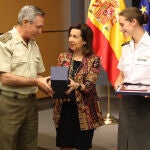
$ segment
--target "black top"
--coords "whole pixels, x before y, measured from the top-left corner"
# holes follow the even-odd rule
[[[74,80],[74,76],[76,75],[81,64],[81,61],[79,61],[73,60],[73,69],[71,75]],[[76,99],[75,95],[75,91],[72,91],[70,95],[69,94],[70,99],[74,101]]]

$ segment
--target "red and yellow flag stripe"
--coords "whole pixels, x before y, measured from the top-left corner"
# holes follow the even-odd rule
[[[116,79],[118,75],[119,71],[117,68],[117,66],[121,53],[121,46],[124,42],[125,40],[122,33],[120,32],[118,20],[118,13],[125,8],[125,4],[123,0],[91,0],[88,11],[87,23],[91,28],[93,30],[94,34],[93,48],[96,53],[101,59],[101,64],[104,69],[107,73],[109,81],[114,85]]]

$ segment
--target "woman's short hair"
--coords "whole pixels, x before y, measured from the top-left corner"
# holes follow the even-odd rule
[[[69,36],[72,29],[77,29],[81,31],[81,36],[83,41],[85,41],[85,44],[83,48],[83,55],[88,56],[92,54],[93,54],[92,44],[93,42],[93,31],[92,30],[87,24],[83,23],[84,24],[78,24],[74,25],[69,28]]]

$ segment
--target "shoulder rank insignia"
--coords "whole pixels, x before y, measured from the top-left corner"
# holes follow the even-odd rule
[[[121,46],[123,46],[129,44],[130,41],[126,41],[128,42],[124,42]]]
[[[5,33],[0,36],[0,41],[4,43],[5,43],[12,38],[12,34],[8,32]]]

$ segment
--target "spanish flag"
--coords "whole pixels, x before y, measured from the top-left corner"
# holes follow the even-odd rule
[[[111,83],[114,87],[114,85],[119,73],[119,71],[117,68],[118,63],[121,53],[121,46],[125,41],[125,40],[122,33],[121,33],[118,21],[118,14],[121,10],[125,8],[125,4],[123,0],[91,0],[88,11],[87,23],[91,28],[93,31],[94,35],[93,48],[96,54],[99,56],[101,60],[101,64],[103,68],[106,72],[108,76],[108,79]]]

